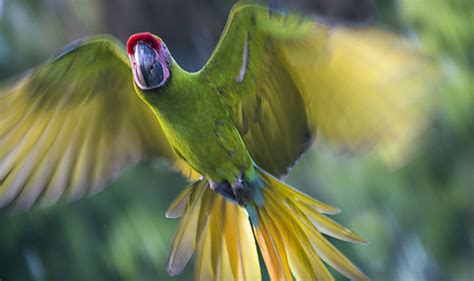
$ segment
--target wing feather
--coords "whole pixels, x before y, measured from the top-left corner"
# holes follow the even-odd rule
[[[420,98],[431,89],[437,72],[430,61],[408,46],[396,35],[371,28],[345,28],[329,27],[292,14],[269,13],[266,8],[238,3],[232,10],[224,31],[210,59],[200,72],[203,77],[214,77],[211,81],[219,91],[223,100],[233,109],[235,122],[255,162],[264,169],[277,176],[284,176],[311,144],[317,133],[325,143],[339,149],[353,152],[364,151],[377,145],[391,163],[399,161],[409,142],[426,127],[428,101]],[[240,74],[243,64],[246,68],[244,80],[228,79]],[[248,61],[241,58],[247,54]]]
[[[123,48],[113,37],[103,35],[83,39],[66,48],[59,56],[25,74],[23,78],[14,84],[4,85],[0,91],[0,207],[11,207],[18,211],[26,210],[39,201],[43,205],[50,205],[60,199],[73,200],[98,192],[111,180],[116,178],[125,168],[149,156],[163,157],[179,167],[189,178],[197,178],[197,173],[174,154],[153,113],[138,97],[135,93],[130,67]]]

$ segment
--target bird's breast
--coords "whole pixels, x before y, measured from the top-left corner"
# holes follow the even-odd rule
[[[172,116],[161,116],[160,120],[164,131],[170,143],[182,158],[200,173],[211,179],[218,181],[227,180],[231,181],[243,171],[247,170],[252,164],[252,160],[238,131],[233,123],[225,112],[221,112],[222,108],[213,109],[195,104],[193,107],[186,110],[176,110]]]

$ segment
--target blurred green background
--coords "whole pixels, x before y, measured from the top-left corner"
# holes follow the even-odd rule
[[[301,160],[288,179],[290,183],[316,198],[339,207],[344,211],[334,219],[360,233],[370,244],[363,246],[334,242],[374,280],[474,280],[474,40],[473,21],[474,1],[468,0],[356,0],[279,0],[281,7],[299,10],[332,23],[345,24],[374,24],[403,34],[436,60],[446,76],[437,87],[441,105],[433,118],[431,128],[423,139],[423,144],[408,164],[396,170],[391,170],[375,155],[351,157],[316,146]],[[180,175],[170,172],[164,164],[158,161],[130,169],[110,188],[94,197],[70,204],[32,211],[16,216],[0,215],[0,280],[5,281],[28,280],[170,280],[165,270],[169,249],[178,221],[164,219],[164,213],[168,205],[186,183]],[[124,42],[132,32],[150,31],[162,37],[179,63],[189,70],[197,70],[206,61],[216,42],[234,1],[214,0],[0,0],[0,80],[23,72],[57,53],[66,43],[83,36],[98,33],[111,33]],[[184,273],[172,280],[192,280],[192,267],[190,263]]]

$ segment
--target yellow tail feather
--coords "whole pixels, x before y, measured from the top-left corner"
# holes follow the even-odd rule
[[[194,252],[196,252],[195,273],[195,280],[261,280],[261,273],[257,249],[258,245],[271,280],[334,280],[324,264],[327,264],[348,278],[355,280],[369,280],[366,276],[324,237],[322,233],[341,240],[357,243],[366,243],[360,236],[323,215],[323,213],[338,213],[338,209],[315,200],[287,185],[264,171],[259,170],[259,174],[264,183],[263,194],[263,204],[251,203],[243,207],[225,199],[210,189],[207,180],[203,179],[194,183],[184,190],[171,205],[167,213],[168,217],[182,217],[171,251],[167,272],[174,276],[182,271]]]
[[[171,250],[168,266],[168,272],[173,276],[181,273],[194,252],[196,251],[195,274],[195,280],[261,280],[261,273],[256,245],[252,233],[252,229],[245,209],[227,200],[210,190],[207,180],[200,180],[187,187],[171,205],[167,212],[168,217],[182,217]]]
[[[263,193],[264,201],[263,206],[255,206],[258,216],[256,220],[252,218],[256,237],[261,236],[279,237],[283,239],[277,242],[284,245],[288,260],[280,263],[290,265],[291,271],[297,280],[329,280],[333,279],[321,261],[323,261],[348,278],[355,280],[367,280],[369,279],[323,236],[321,232],[339,239],[356,243],[366,243],[363,239],[355,233],[329,219],[320,213],[321,203],[295,190],[264,171],[260,170],[260,175],[264,183]],[[273,251],[267,251],[261,240],[257,239],[267,267],[275,267],[271,260],[276,258]],[[324,210],[338,210],[324,204]],[[262,226],[271,223],[273,226],[272,230]],[[280,255],[280,259],[287,258]],[[270,273],[276,269],[269,269]],[[265,234],[257,234],[261,231]],[[277,279],[272,277],[273,281]]]

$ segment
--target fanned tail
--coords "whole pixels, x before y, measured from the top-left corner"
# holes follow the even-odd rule
[[[338,209],[313,199],[306,195],[292,188],[264,171],[260,169],[260,175],[264,183],[263,193],[264,201],[263,206],[249,205],[253,210],[249,212],[255,236],[270,276],[272,280],[293,280],[292,275],[298,280],[334,280],[322,261],[329,265],[345,276],[353,280],[368,280],[368,278],[325,238],[321,233],[346,241],[357,243],[366,243],[360,236],[323,215],[339,213]]]
[[[195,280],[262,280],[257,249],[258,245],[268,272],[272,280],[312,280],[334,280],[324,263],[329,265],[345,276],[353,280],[368,280],[368,278],[321,234],[328,235],[341,240],[357,243],[366,243],[363,239],[352,231],[338,224],[324,215],[338,213],[339,209],[320,202],[294,189],[262,170],[257,171],[263,182],[263,202],[253,202],[243,207],[225,199],[210,189],[207,180],[203,179],[194,183],[184,190],[172,204],[167,213],[167,217],[177,218],[182,217],[171,251],[168,267],[168,272],[173,276],[180,273],[196,251]]]
[[[172,247],[167,269],[170,275],[175,276],[181,272],[196,250],[195,273],[195,280],[261,280],[261,274],[257,250],[251,227],[245,209],[236,204],[226,200],[220,195],[210,190],[208,181],[204,179],[194,183],[186,188],[171,205],[166,214],[167,217],[174,218],[182,217]]]

